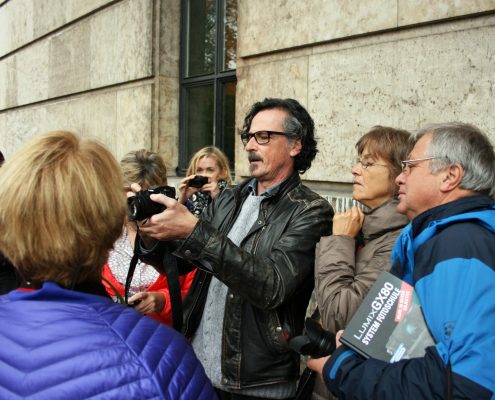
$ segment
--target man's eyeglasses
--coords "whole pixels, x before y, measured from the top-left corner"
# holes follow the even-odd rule
[[[286,135],[286,133],[284,132],[268,131],[256,131],[258,132],[251,133],[245,132],[241,133],[241,139],[244,146],[246,146],[250,140],[250,139],[254,137],[256,142],[259,144],[266,144],[270,142],[270,139],[271,135]]]
[[[402,168],[402,172],[406,175],[410,173],[411,167],[415,166],[417,162],[418,163],[422,161],[426,161],[436,159],[443,158],[441,157],[431,156],[429,157],[414,159],[405,160],[401,161]]]
[[[366,170],[367,169],[370,167],[377,166],[381,166],[388,167],[387,165],[383,164],[377,163],[359,158],[357,158],[355,162],[355,164],[360,164],[362,168]]]

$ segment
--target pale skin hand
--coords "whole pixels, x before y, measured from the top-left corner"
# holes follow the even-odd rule
[[[185,206],[177,201],[162,194],[151,194],[150,199],[167,207],[163,212],[156,214],[145,220],[138,223],[139,229],[139,233],[147,247],[154,241],[150,241],[149,238],[166,241],[170,240],[183,239],[187,238],[194,229],[198,220]],[[138,192],[142,188],[137,184],[133,183],[131,186],[133,192]]]
[[[162,311],[164,307],[165,303],[165,297],[163,293],[157,292],[141,292],[136,294],[129,298],[129,304],[135,301],[140,300],[139,304],[135,305],[133,308],[137,311],[143,314],[158,313]]]
[[[355,206],[345,212],[341,213],[336,213],[333,218],[333,235],[342,235],[349,236],[353,238],[357,236],[363,225],[365,216],[361,209]]]
[[[323,370],[324,366],[331,356],[329,354],[329,356],[318,358],[309,358],[307,362],[307,367],[316,372],[322,377]],[[342,330],[341,330],[337,332],[336,337],[336,348],[340,347],[341,345],[340,339],[344,331]]]
[[[218,187],[218,183],[216,180],[212,180],[212,181],[204,185],[201,189],[201,191],[206,192],[213,198],[217,196],[220,192],[220,191]]]
[[[188,182],[192,179],[198,175],[191,175],[184,178],[180,183],[178,187],[179,192],[179,196],[178,200],[180,204],[185,204],[188,198],[189,198],[195,193],[199,191],[206,192],[212,197],[214,197],[219,194],[220,191],[218,187],[218,182],[211,178],[212,180],[200,188],[196,188],[188,186]]]
[[[186,177],[180,182],[180,183],[178,187],[179,193],[178,202],[182,204],[185,204],[188,198],[192,196],[192,195],[197,192],[202,188],[199,188],[189,187],[187,183],[197,175],[191,175]]]

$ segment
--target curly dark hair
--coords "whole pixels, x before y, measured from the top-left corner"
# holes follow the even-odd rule
[[[254,103],[245,118],[242,130],[244,132],[249,132],[252,120],[257,113],[264,110],[277,108],[285,110],[289,115],[284,122],[284,129],[289,138],[297,138],[301,140],[302,150],[295,158],[294,163],[294,169],[301,173],[303,173],[309,169],[318,151],[316,147],[317,143],[314,136],[314,121],[304,107],[297,101],[293,99],[266,98],[262,101]]]

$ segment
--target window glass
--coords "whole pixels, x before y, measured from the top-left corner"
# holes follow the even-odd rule
[[[236,68],[237,32],[237,0],[225,0],[224,15],[224,36],[223,59],[223,70],[232,70]]]
[[[232,169],[234,166],[235,133],[235,105],[236,83],[235,81],[226,83],[223,86],[222,102],[223,106],[222,121],[222,130],[223,134],[220,146],[229,159]]]
[[[229,158],[232,169],[234,165],[235,127],[235,112],[237,25],[238,0],[182,0],[181,65],[180,83],[181,87],[179,142],[180,146],[178,173],[184,174],[191,156],[199,149],[205,146],[214,145],[222,149]]]
[[[214,135],[213,129],[214,125],[214,107],[213,84],[196,87],[191,87],[186,89],[186,102],[187,116],[186,120],[187,146],[187,159],[189,160],[195,152],[201,148],[212,144]]]
[[[204,0],[202,1],[189,1],[188,14],[187,45],[188,43],[187,54],[187,65],[186,76],[193,76],[213,73],[215,69],[215,53],[216,31],[216,0]]]

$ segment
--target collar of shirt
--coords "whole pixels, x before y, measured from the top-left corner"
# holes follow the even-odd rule
[[[256,192],[257,182],[255,178],[254,178],[248,183],[247,188],[251,195],[257,196]],[[273,186],[264,192],[260,194],[260,196],[269,197],[285,180]]]

